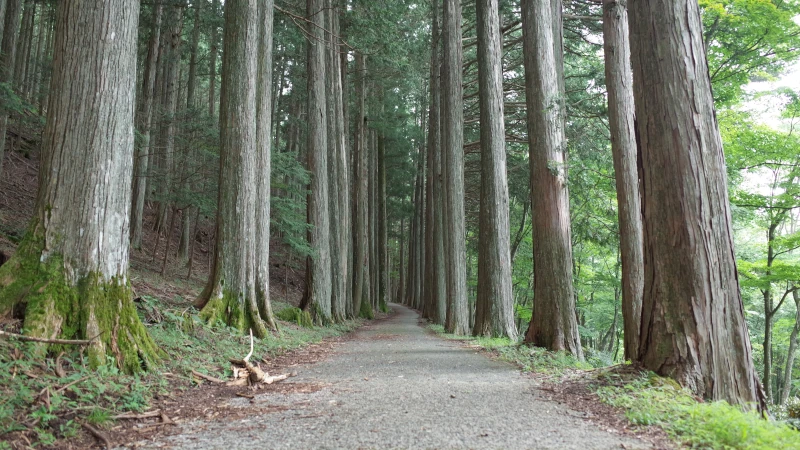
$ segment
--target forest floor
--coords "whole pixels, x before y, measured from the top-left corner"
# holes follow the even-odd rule
[[[394,315],[360,328],[349,338],[338,342],[328,357],[313,364],[305,364],[297,368],[299,375],[284,382],[281,391],[255,392],[253,398],[234,398],[227,400],[227,406],[238,414],[184,422],[169,436],[135,443],[136,448],[229,448],[232,442],[240,442],[242,447],[275,448],[519,448],[587,449],[658,448],[669,445],[656,435],[645,433],[640,437],[612,417],[572,409],[536,376],[522,373],[511,364],[491,358],[472,347],[434,335],[419,322],[417,313],[399,305],[392,305]]]

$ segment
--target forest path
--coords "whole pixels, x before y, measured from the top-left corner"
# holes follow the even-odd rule
[[[646,443],[603,430],[583,418],[583,414],[542,398],[533,379],[507,363],[493,360],[455,341],[448,341],[433,335],[419,325],[417,313],[399,305],[391,305],[395,312],[390,318],[364,327],[353,338],[340,343],[331,357],[315,364],[298,368],[299,376],[286,381],[297,386],[284,392],[256,396],[253,402],[274,412],[253,414],[249,419],[230,421],[221,416],[215,420],[185,423],[181,433],[151,447],[200,448],[279,448],[284,449],[337,448],[513,448],[592,449],[649,448]],[[245,408],[250,406],[250,400],[234,398],[233,403]]]

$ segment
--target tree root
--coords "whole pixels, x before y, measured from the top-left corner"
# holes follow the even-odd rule
[[[108,438],[104,434],[94,427],[84,422],[80,422],[81,426],[91,433],[94,437],[98,439],[106,449],[110,449],[114,447],[113,446]]]
[[[230,362],[234,365],[233,370],[235,379],[225,384],[228,386],[239,386],[254,385],[259,383],[268,384],[283,380],[291,376],[290,374],[284,374],[275,376],[271,376],[260,368],[257,363],[253,364],[249,360],[252,356],[254,349],[253,333],[251,328],[250,333],[250,351],[243,360],[231,359]],[[242,368],[235,366],[244,366]]]
[[[20,334],[8,332],[0,330],[0,336],[6,336],[23,341],[43,343],[63,345],[80,345],[82,346],[89,345],[96,339],[102,335],[101,333],[88,340],[77,340],[55,339],[48,339],[22,335]]]

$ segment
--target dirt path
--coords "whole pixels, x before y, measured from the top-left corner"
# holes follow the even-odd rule
[[[318,448],[530,448],[577,449],[648,448],[648,444],[602,429],[583,418],[583,414],[544,399],[532,379],[506,363],[492,360],[455,342],[440,339],[419,326],[417,313],[398,305],[392,306],[398,312],[388,319],[362,329],[356,337],[341,344],[335,355],[314,365],[299,368],[300,375],[289,382],[297,387],[282,394],[259,395],[251,401],[272,412],[255,415],[248,419],[201,421],[184,424],[181,434],[164,438],[161,442],[148,444],[146,448],[278,448],[295,449]],[[234,399],[233,403],[245,408],[251,406],[248,399]]]

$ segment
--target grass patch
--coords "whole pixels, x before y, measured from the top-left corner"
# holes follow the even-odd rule
[[[113,416],[128,412],[140,413],[148,410],[153,396],[190,388],[192,384],[191,369],[224,379],[231,376],[228,358],[242,358],[249,350],[249,337],[222,325],[210,327],[203,324],[192,309],[171,309],[153,298],[147,297],[137,304],[139,314],[154,341],[167,355],[163,363],[150,372],[129,376],[118,370],[112,357],[95,371],[90,370],[88,358],[77,350],[62,357],[62,364],[68,376],[60,379],[55,373],[55,361],[51,354],[47,359],[35,358],[34,344],[0,338],[0,450],[8,447],[3,445],[24,435],[35,445],[51,445],[62,439],[74,437],[80,429],[79,421],[83,421],[105,429],[114,423]],[[256,340],[253,359],[270,358],[351,331],[361,324],[359,320],[332,326],[304,328],[290,322],[279,322],[280,331],[264,339]],[[273,307],[278,312],[291,309],[291,305],[274,302]],[[174,376],[168,382],[164,372],[171,372]]]
[[[428,325],[431,330],[444,338],[468,342],[494,352],[503,360],[513,363],[526,372],[532,372],[555,376],[562,376],[567,370],[580,369],[593,369],[593,365],[585,361],[581,361],[567,352],[551,352],[539,347],[531,347],[514,342],[506,338],[496,338],[461,336],[446,333],[442,325]]]
[[[683,446],[708,449],[759,449],[800,448],[800,433],[783,423],[765,420],[756,412],[745,412],[725,402],[702,403],[672,380],[663,378],[651,373],[643,372],[630,379],[611,373],[600,374],[600,380],[604,385],[595,390],[602,402],[623,409],[628,420],[635,425],[660,427],[674,440]]]

